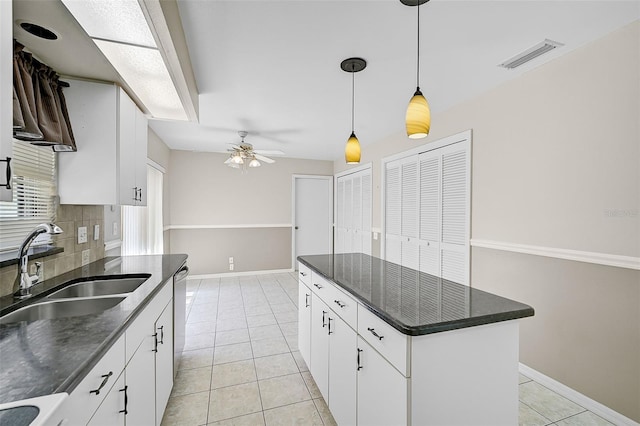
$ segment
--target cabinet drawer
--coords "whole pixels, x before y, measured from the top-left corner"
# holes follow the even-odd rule
[[[173,294],[172,278],[163,284],[163,287],[142,311],[125,332],[126,338],[126,361],[129,361],[145,337],[153,334],[154,330],[154,323],[168,303],[172,300]]]
[[[304,282],[307,286],[311,286],[311,272],[310,268],[303,264],[299,262],[298,263],[298,268],[299,272],[298,276],[300,281]]]
[[[322,289],[324,291],[325,301],[330,308],[346,322],[349,326],[355,330],[357,327],[357,303],[352,297],[341,290],[338,286],[333,283],[328,283],[329,285]]]
[[[408,347],[410,341],[408,336],[399,332],[383,320],[378,317],[362,305],[358,305],[358,334],[362,337],[397,369],[406,377],[410,376],[408,359],[409,353]]]
[[[125,340],[124,335],[120,337],[73,391],[64,403],[64,416],[67,422],[64,424],[74,425],[87,424],[91,418],[111,389],[125,367]]]
[[[311,283],[309,286],[312,291],[322,299],[325,303],[329,304],[330,300],[329,296],[331,289],[334,285],[334,284],[327,280],[316,272],[312,271],[311,274]]]

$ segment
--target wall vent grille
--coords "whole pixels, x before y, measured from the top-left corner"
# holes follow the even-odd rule
[[[509,69],[513,69],[522,65],[556,48],[565,45],[562,43],[546,39],[544,41],[522,52],[500,64],[498,66]]]

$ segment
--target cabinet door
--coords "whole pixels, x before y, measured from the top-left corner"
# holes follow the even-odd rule
[[[301,281],[299,282],[298,301],[299,318],[298,325],[298,346],[301,354],[308,367],[310,365],[311,345],[311,313],[312,291]]]
[[[125,375],[123,372],[118,378],[109,392],[105,397],[102,403],[91,419],[88,424],[92,426],[110,426],[125,425],[125,398]]]
[[[378,425],[382,426],[407,424],[408,403],[407,398],[408,383],[406,378],[400,373],[362,338],[358,336],[359,361],[357,401],[357,408],[358,424],[367,426]]]
[[[312,314],[311,319],[311,352],[309,369],[325,401],[328,401],[328,382],[329,350],[328,319],[329,309],[325,303],[314,293],[312,296],[311,310]]]
[[[149,334],[144,339],[126,366],[125,377],[127,387],[128,401],[128,406],[126,419],[127,425],[150,425],[155,424],[155,338],[151,332],[151,328],[152,324],[149,324]]]
[[[119,179],[119,196],[121,205],[135,205],[137,196],[135,178],[135,168],[136,158],[135,154],[136,136],[136,112],[137,108],[135,104],[122,89],[119,89],[118,104],[118,137]]]
[[[136,106],[135,111],[135,150],[134,154],[135,160],[134,168],[135,180],[135,186],[139,192],[139,197],[135,204],[143,206],[147,206],[147,154],[148,132],[148,120],[140,110]]]
[[[158,335],[156,337],[158,342],[155,360],[156,406],[156,424],[159,425],[162,419],[173,385],[173,304],[170,302],[165,308],[163,312],[155,323],[155,331]]]
[[[357,391],[356,387],[357,377],[357,333],[333,312],[330,312],[328,328],[329,336],[329,398],[327,402],[334,418],[339,425],[356,425],[356,401]]]

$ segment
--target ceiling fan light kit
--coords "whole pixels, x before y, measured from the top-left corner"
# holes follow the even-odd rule
[[[343,60],[340,65],[341,69],[352,74],[352,93],[351,130],[351,134],[345,146],[345,160],[347,164],[359,164],[361,157],[361,149],[359,141],[355,135],[354,126],[355,83],[354,78],[355,73],[361,71],[366,68],[366,61],[361,58],[354,57]]]
[[[430,123],[431,119],[429,106],[426,99],[420,90],[419,83],[420,69],[420,5],[425,3],[429,0],[400,0],[402,4],[409,6],[417,6],[417,71],[416,75],[417,85],[416,91],[410,101],[406,113],[405,121],[407,136],[411,139],[417,139],[426,137],[430,130]]]
[[[261,166],[261,161],[265,163],[275,163],[275,160],[260,154],[263,153],[283,155],[284,153],[280,151],[266,151],[254,150],[253,145],[245,142],[244,139],[248,133],[247,131],[238,131],[238,135],[241,137],[241,141],[239,145],[232,145],[232,149],[229,149],[230,157],[223,163],[233,168],[240,169],[244,172],[249,168],[256,168]]]

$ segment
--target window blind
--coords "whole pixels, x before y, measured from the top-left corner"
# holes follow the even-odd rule
[[[122,238],[121,255],[163,254],[163,222],[162,213],[163,203],[162,199],[163,187],[163,173],[157,169],[148,165],[147,168],[147,206],[121,206],[122,234]]]
[[[49,147],[38,147],[25,142],[18,141],[14,139],[13,146],[12,168],[13,172],[12,182],[13,192],[13,200],[9,202],[0,202],[0,252],[17,250],[24,239],[33,228],[42,223],[55,221],[56,206],[55,197],[57,192],[55,183],[56,155]],[[42,233],[31,245],[46,244],[51,242],[51,235]]]

